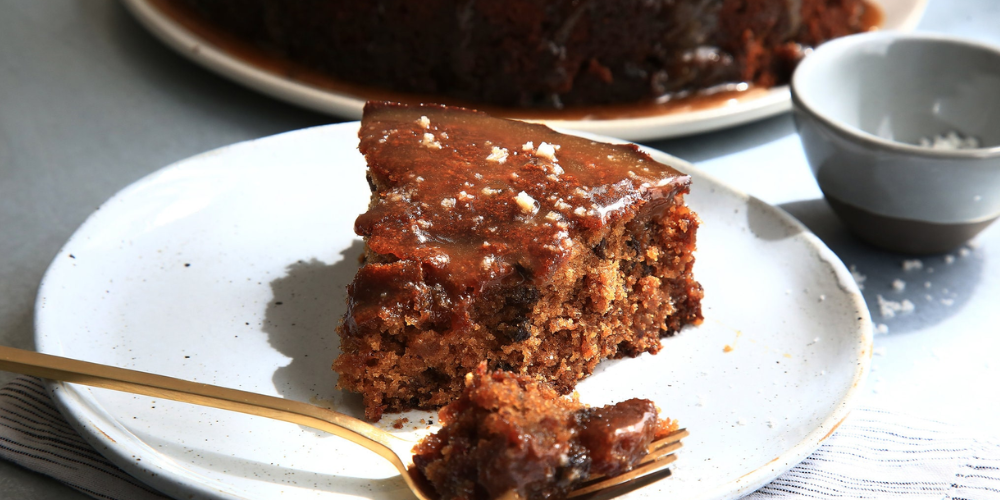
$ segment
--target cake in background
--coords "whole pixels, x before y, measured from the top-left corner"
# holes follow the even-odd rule
[[[209,22],[272,53],[346,82],[396,91],[448,98],[421,100],[523,108],[559,108],[642,102],[721,90],[743,81],[760,87],[784,84],[806,50],[829,39],[872,29],[878,11],[863,0],[511,0],[501,2],[469,0],[375,0],[362,2],[343,0],[317,0],[286,2],[271,0],[162,0],[185,5]]]

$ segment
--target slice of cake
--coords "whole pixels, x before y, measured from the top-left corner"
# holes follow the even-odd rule
[[[362,394],[368,419],[378,420],[385,411],[438,408],[460,396],[465,375],[485,361],[489,368],[542,376],[565,395],[603,359],[659,351],[660,338],[701,320],[702,287],[692,277],[697,216],[682,202],[691,178],[654,160],[633,145],[612,145],[555,132],[545,126],[495,118],[476,111],[432,105],[414,106],[372,102],[366,105],[360,131],[360,149],[366,158],[372,196],[368,212],[358,217],[354,230],[366,240],[365,262],[348,289],[348,307],[340,330],[342,355],[334,362],[340,388]]]
[[[525,500],[561,498],[592,475],[614,476],[629,471],[644,457],[651,442],[676,430],[678,425],[669,419],[659,419],[656,406],[650,400],[634,399],[598,408],[589,408],[574,399],[562,397],[541,379],[499,371],[488,374],[484,363],[475,372],[467,375],[463,395],[440,411],[441,430],[423,439],[414,449],[414,463],[435,488],[443,500],[461,499],[468,500],[495,499],[512,490]]]

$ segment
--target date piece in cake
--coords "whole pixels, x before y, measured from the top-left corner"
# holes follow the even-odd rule
[[[574,399],[562,397],[541,379],[504,372],[487,372],[484,364],[466,376],[462,397],[440,410],[441,430],[423,439],[414,450],[414,463],[445,500],[460,499],[473,500],[498,498],[513,489],[525,500],[562,498],[590,475],[614,476],[628,471],[644,457],[651,442],[675,430],[677,425],[669,419],[659,419],[657,408],[650,400],[634,399],[598,408],[586,407]]]
[[[697,217],[683,202],[691,178],[652,159],[633,145],[612,145],[555,132],[545,126],[495,118],[476,111],[432,105],[414,106],[371,102],[366,105],[360,132],[360,149],[366,158],[372,195],[368,211],[357,218],[354,230],[366,240],[365,262],[348,289],[347,311],[339,331],[342,353],[334,364],[340,388],[362,394],[367,418],[378,421],[383,412],[439,408],[460,396],[465,375],[485,361],[489,368],[542,376],[565,395],[603,359],[658,352],[661,338],[701,320],[702,287],[692,277]]]

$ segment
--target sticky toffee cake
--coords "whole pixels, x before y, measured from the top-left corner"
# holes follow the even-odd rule
[[[342,353],[334,364],[340,388],[362,394],[367,418],[378,421],[383,412],[439,408],[460,396],[466,374],[485,361],[489,369],[541,376],[559,392],[566,394],[603,359],[658,352],[661,338],[700,321],[702,290],[692,274],[698,217],[683,203],[691,178],[654,160],[633,145],[612,145],[556,132],[544,126],[496,118],[475,111],[434,105],[409,106],[371,101],[366,105],[360,131],[360,150],[366,158],[372,196],[368,211],[357,218],[354,230],[366,240],[364,263],[348,289],[348,308],[339,331]]]
[[[593,1],[541,0],[476,1],[472,0],[374,0],[361,2],[344,0],[168,0],[191,10],[197,17],[267,52],[344,81],[369,87],[455,99],[465,102],[511,107],[556,108],[651,101],[741,82],[764,87],[787,82],[795,65],[809,49],[829,39],[871,29],[874,8],[862,0],[615,0]]]

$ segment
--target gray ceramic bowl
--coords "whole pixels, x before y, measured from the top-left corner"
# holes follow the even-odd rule
[[[803,60],[794,73],[791,85],[795,122],[812,171],[832,208],[854,233],[873,244],[891,250],[917,254],[940,253],[953,249],[977,234],[1000,215],[1000,50],[980,43],[937,35],[878,32],[845,37],[824,44]],[[978,139],[978,149],[942,150],[919,146],[920,139],[954,132]]]

